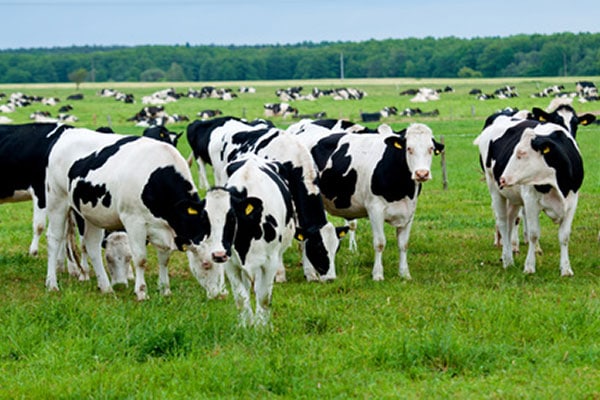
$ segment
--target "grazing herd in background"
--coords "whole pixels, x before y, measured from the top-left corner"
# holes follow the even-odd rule
[[[282,255],[295,239],[301,243],[304,276],[311,281],[337,279],[335,257],[342,237],[349,232],[349,248],[356,251],[356,218],[368,218],[372,227],[374,255],[372,280],[384,280],[382,256],[386,244],[384,223],[395,227],[399,256],[398,268],[400,277],[411,279],[406,254],[421,185],[432,178],[431,162],[444,148],[427,125],[414,122],[396,133],[386,123],[372,129],[347,120],[325,119],[322,113],[279,130],[270,120],[249,121],[223,115],[221,110],[203,110],[188,124],[186,138],[193,152],[187,161],[176,148],[181,136],[164,127],[170,120],[190,121],[165,112],[164,105],[185,95],[166,88],[142,101],[145,106],[128,120],[146,128],[142,136],[114,134],[110,128],[86,129],[63,124],[66,120],[35,112],[32,124],[0,125],[0,168],[13,172],[0,178],[0,203],[33,199],[33,237],[28,253],[38,255],[39,240],[48,219],[47,238],[48,251],[46,289],[59,290],[57,272],[67,264],[70,273],[88,280],[90,260],[101,292],[111,292],[113,286],[135,279],[134,294],[139,301],[149,298],[144,275],[149,266],[146,251],[148,242],[157,249],[160,293],[170,295],[168,261],[173,250],[186,252],[190,270],[210,298],[226,296],[225,276],[229,280],[242,325],[267,325],[274,282],[286,281]],[[504,268],[514,265],[513,252],[518,250],[517,217],[522,214],[528,251],[523,272],[534,274],[540,234],[539,215],[543,210],[559,226],[560,270],[563,276],[573,275],[568,252],[568,243],[583,176],[583,162],[576,140],[577,128],[596,121],[592,114],[577,115],[570,103],[578,95],[581,101],[597,101],[597,90],[592,82],[577,82],[577,95],[561,96],[564,86],[549,87],[533,96],[567,98],[546,111],[534,107],[531,112],[506,109],[488,117],[475,142],[491,197]],[[301,96],[301,86],[276,91],[282,103],[264,104],[267,118],[288,115],[298,116],[298,110],[286,102],[329,95],[345,99],[362,99],[367,93],[350,89],[330,91],[314,89],[309,96]],[[419,108],[401,110],[391,105],[376,113],[360,113],[364,123],[393,115],[436,116],[439,111],[424,112]],[[190,89],[186,97],[233,99],[234,91],[208,87],[198,91]],[[12,94],[5,110],[37,102],[55,105],[60,101]],[[420,88],[401,93],[428,102],[453,89],[433,90]],[[132,103],[133,96],[105,88],[98,95]],[[198,163],[200,188],[208,190],[202,199],[189,169],[194,159]],[[516,88],[508,86],[497,90],[492,96],[517,97]],[[333,227],[326,214],[345,218],[345,226]],[[213,166],[214,185],[208,182],[206,165]],[[240,88],[240,93],[254,93],[253,88]],[[482,97],[481,91],[473,90],[470,95]],[[253,291],[256,305],[250,305]]]

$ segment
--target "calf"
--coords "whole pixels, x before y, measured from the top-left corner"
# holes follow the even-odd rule
[[[577,116],[570,105],[562,105],[550,114],[535,107],[530,115],[523,111],[514,116],[498,114],[488,118],[482,132],[473,143],[479,147],[480,161],[490,193],[497,227],[502,243],[502,261],[505,268],[514,264],[513,254],[515,243],[518,243],[515,226],[519,210],[524,207],[526,235],[529,246],[524,272],[531,273],[535,271],[535,252],[539,247],[539,213],[542,209],[556,221],[566,224],[560,236],[568,241],[568,234],[577,200],[577,192],[583,178],[582,165],[572,147],[576,148],[575,139],[578,126],[590,124],[596,118],[590,114]],[[553,150],[555,155],[557,150],[564,149],[565,157],[569,157],[568,165],[572,165],[569,179],[574,184],[567,191],[564,184],[566,163],[556,170],[556,182],[546,184],[530,183],[534,180],[521,179],[515,180],[512,176],[500,181],[511,158],[522,158],[522,154],[516,151],[518,144],[522,150],[528,143],[520,144],[523,140],[532,140],[531,135],[548,136],[559,136],[564,143]],[[561,261],[561,271],[563,275],[571,275],[572,271],[568,265],[568,257],[565,252],[566,261]],[[553,209],[558,204],[562,204],[563,212]],[[523,170],[521,174],[527,174],[531,172],[531,168]],[[527,139],[523,139],[525,132],[530,132]],[[581,171],[576,171],[578,164],[581,164]],[[521,166],[528,167],[528,164],[520,163]],[[537,172],[542,171],[537,164]]]
[[[384,280],[382,254],[385,246],[384,221],[395,227],[400,255],[399,272],[402,277],[411,279],[406,257],[409,235],[422,183],[431,179],[430,167],[433,154],[439,154],[445,147],[434,140],[431,129],[422,124],[412,124],[403,131],[395,133],[386,125],[380,126],[378,135],[365,135],[341,133],[324,136],[308,128],[296,134],[299,138],[310,150],[319,170],[321,192],[326,210],[331,214],[350,220],[358,218],[368,217],[371,223],[375,256],[372,274],[373,280]]]
[[[48,247],[48,269],[46,285],[49,290],[58,290],[56,275],[56,266],[61,263],[59,251],[65,241],[68,211],[72,209],[85,221],[84,240],[86,250],[96,273],[99,288],[103,293],[112,291],[102,262],[100,245],[103,237],[103,229],[116,230],[124,228],[128,235],[135,268],[135,293],[139,301],[148,298],[144,274],[147,265],[146,239],[156,247],[159,261],[159,287],[164,295],[170,294],[169,280],[167,266],[171,251],[175,249],[186,251],[192,272],[211,298],[225,294],[223,269],[201,264],[198,257],[198,245],[203,238],[200,211],[201,204],[189,170],[184,159],[173,146],[153,139],[135,136],[114,135],[73,128],[64,131],[50,152],[48,159],[46,192],[49,220],[47,237]]]
[[[286,181],[290,188],[297,216],[298,237],[303,243],[303,263],[306,279],[313,280],[319,279],[324,280],[336,279],[334,259],[339,242],[337,238],[345,233],[345,229],[336,229],[327,220],[318,185],[318,173],[309,152],[295,137],[276,128],[266,127],[264,123],[252,127],[237,119],[225,117],[207,121],[196,121],[188,126],[188,140],[198,160],[199,165],[206,163],[212,165],[216,185],[223,185],[227,179],[225,168],[228,163],[247,154],[256,154],[262,157],[278,161],[285,165],[291,172]]]
[[[224,187],[217,187],[208,191],[201,212],[205,221],[208,232],[200,247],[201,261],[206,264],[224,263],[225,272],[230,283],[236,305],[240,311],[240,321],[242,325],[267,325],[274,281],[277,272],[283,270],[283,253],[291,244],[294,234],[295,223],[292,196],[286,183],[281,176],[287,174],[281,164],[252,155],[248,158],[228,164],[227,171],[229,176]],[[251,304],[251,294],[253,290],[256,304],[254,313]]]

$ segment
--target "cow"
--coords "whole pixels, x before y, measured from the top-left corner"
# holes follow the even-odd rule
[[[272,117],[276,117],[280,116],[284,118],[290,116],[294,116],[298,114],[298,109],[294,108],[288,103],[283,102],[281,103],[268,103],[264,104],[264,114],[267,118]]]
[[[583,166],[575,140],[578,126],[588,124],[596,120],[592,114],[577,115],[570,105],[560,105],[552,114],[535,107],[529,115],[524,109],[516,115],[497,114],[487,118],[483,130],[473,143],[479,147],[480,161],[492,200],[492,205],[496,222],[496,228],[502,242],[502,264],[505,269],[514,264],[513,254],[517,242],[515,225],[519,212],[523,207],[525,223],[525,238],[529,245],[524,269],[525,273],[535,273],[535,252],[539,250],[539,213],[543,210],[556,222],[561,224],[559,231],[561,246],[561,275],[570,277],[573,273],[569,265],[567,244],[571,225],[577,201],[578,191],[583,178]],[[554,159],[547,162],[548,168],[555,168],[554,178],[546,176],[544,181],[522,177],[534,171],[538,173],[547,172],[540,164],[531,164],[520,162],[525,153],[529,160],[534,159],[526,146],[532,146],[534,138],[538,142],[552,142],[552,156],[547,156],[541,151],[541,157],[550,158],[556,157],[556,151],[562,151],[565,159],[558,164]],[[508,164],[521,166],[526,169],[519,174],[514,174],[511,168],[509,176],[505,176]],[[565,179],[571,183],[566,184]]]
[[[168,143],[172,145],[176,148],[178,143],[179,138],[183,135],[183,131],[178,134],[170,131],[163,126],[154,126],[146,128],[141,135],[143,136],[151,138]]]
[[[292,135],[287,134],[282,130],[263,124],[251,126],[238,119],[229,116],[206,121],[196,121],[188,126],[187,137],[199,165],[212,164],[216,185],[223,185],[227,179],[225,168],[228,163],[245,155],[252,153],[262,157],[281,162],[291,171],[286,181],[290,188],[297,217],[297,239],[302,241],[304,274],[307,280],[332,280],[336,278],[334,259],[339,243],[339,238],[347,232],[346,228],[336,228],[327,220],[318,184],[318,171],[307,149]]]
[[[47,159],[47,154],[54,144],[56,139],[67,126],[54,123],[31,123],[19,125],[6,125],[0,126],[0,168],[4,171],[10,171],[10,173],[3,173],[0,179],[0,203],[18,201],[24,201],[33,199],[33,236],[29,249],[29,253],[34,256],[38,254],[40,237],[45,228],[46,212],[45,182]]]
[[[59,290],[55,268],[62,263],[62,256],[58,250],[64,247],[67,231],[67,219],[69,210],[74,210],[77,215],[85,221],[84,240],[86,250],[96,273],[98,287],[103,292],[112,292],[101,256],[101,244],[104,229],[111,230],[124,229],[128,235],[135,271],[135,295],[138,300],[148,299],[148,291],[144,276],[148,263],[146,253],[146,240],[157,249],[159,268],[159,288],[163,295],[171,294],[167,266],[171,252],[176,249],[186,252],[192,273],[204,288],[209,298],[223,296],[227,293],[224,286],[224,273],[222,268],[200,264],[197,245],[203,240],[199,197],[186,161],[172,145],[149,138],[134,136],[105,134],[82,128],[70,128],[63,131],[49,153],[47,164],[46,197],[48,216],[47,242],[48,252],[46,286],[49,291]]]
[[[294,210],[291,193],[283,176],[287,175],[286,167],[277,162],[267,160],[254,155],[248,155],[227,165],[227,181],[225,185],[210,189],[206,194],[201,211],[209,231],[200,246],[201,261],[206,264],[223,264],[236,305],[240,312],[240,325],[245,326],[251,325],[258,326],[268,325],[273,286],[276,274],[283,270],[283,253],[290,246],[294,236],[295,227]],[[255,296],[255,312],[251,305],[251,295],[253,291]]]
[[[388,125],[380,125],[378,134],[365,135],[348,133],[334,133],[327,135],[308,126],[296,133],[297,137],[309,148],[319,171],[319,183],[325,207],[329,214],[351,220],[368,217],[371,223],[375,256],[372,274],[372,279],[378,281],[384,279],[382,255],[385,246],[384,221],[395,227],[400,255],[399,269],[400,277],[411,279],[406,254],[410,231],[422,183],[431,179],[430,165],[434,154],[440,154],[445,147],[436,141],[430,128],[423,124],[412,124],[400,132],[394,132]]]
[[[221,110],[217,109],[212,109],[208,110],[203,110],[197,113],[197,116],[204,120],[207,119],[215,117],[219,115],[222,115],[223,113]]]
[[[125,231],[115,231],[111,232],[106,232],[105,236],[102,242],[102,246],[105,250],[106,267],[107,271],[110,276],[113,287],[120,284],[128,287],[128,281],[134,279],[132,263],[132,255],[127,234]]]

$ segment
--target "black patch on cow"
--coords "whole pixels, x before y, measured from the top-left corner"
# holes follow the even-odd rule
[[[142,136],[150,138],[164,142],[172,145],[177,148],[177,143],[179,138],[182,134],[178,134],[174,132],[169,131],[166,127],[162,126],[151,126],[153,127],[146,128],[143,132]]]
[[[526,128],[534,128],[540,123],[532,120],[525,120],[506,130],[506,132],[499,138],[489,143],[487,158],[485,164],[487,168],[490,168],[493,160],[496,160],[493,168],[494,179],[499,183],[499,180],[504,170],[514,151],[514,149],[519,142]]]
[[[572,139],[568,138],[564,132],[560,131],[554,131],[550,135],[544,136],[537,136],[531,141],[531,145],[534,150],[542,153],[545,161],[551,168],[555,169],[557,182],[560,192],[566,197],[570,191],[576,193],[582,185],[584,174],[583,162],[580,153]]]
[[[549,193],[552,188],[552,186],[550,185],[534,185],[534,188],[539,192],[545,194]]]
[[[73,163],[68,173],[69,182],[71,182],[77,178],[86,178],[89,172],[100,168],[126,144],[139,139],[137,136],[128,136],[118,140],[112,144],[105,147],[100,150],[80,159]]]
[[[261,149],[268,146],[272,140],[279,136],[281,131],[276,130],[269,135],[267,135],[272,129],[260,129],[255,131],[249,131],[237,132],[231,136],[231,145],[237,146],[228,154],[226,162],[230,162],[238,158],[240,154],[256,153]],[[224,153],[221,156],[223,160]]]
[[[217,128],[222,126],[229,120],[239,120],[238,118],[232,117],[220,117],[205,121],[197,120],[188,125],[186,132],[187,139],[193,151],[195,158],[201,158],[205,164],[212,164],[208,150],[209,145],[212,132]]]
[[[73,127],[66,125],[59,126],[55,123],[32,123],[19,125],[0,125],[0,170],[4,171],[0,176],[0,199],[12,197],[16,190],[26,190],[31,186],[38,200],[38,207],[46,208],[45,185],[46,171],[49,153],[64,131]]]
[[[311,149],[311,153],[319,171],[323,170],[332,154],[337,150],[338,144],[341,139],[346,134],[334,134],[326,137],[318,141],[316,145]]]
[[[265,220],[262,227],[263,231],[263,238],[266,242],[270,242],[276,239],[276,230],[278,225],[276,220],[273,216],[269,214],[270,215],[266,215]]]
[[[356,170],[350,168],[351,164],[352,158],[348,151],[349,149],[349,143],[344,143],[331,156],[332,165],[321,172],[320,180],[321,194],[325,197],[333,202],[336,208],[341,209],[349,208],[351,204],[351,197],[354,193],[356,189],[357,178],[357,174]]]
[[[386,146],[382,156],[376,165],[371,178],[371,190],[374,195],[382,196],[388,202],[398,201],[406,197],[413,199],[416,193],[417,186],[420,187],[412,178],[406,159],[406,139],[402,136],[398,137],[389,137],[384,140]]]
[[[242,264],[244,264],[250,247],[251,241],[260,239],[263,235],[261,227],[261,220],[264,209],[262,200],[255,197],[247,197],[245,189],[241,192],[231,188],[231,206],[235,213],[237,221],[237,227],[234,240],[234,245],[239,256]]]
[[[78,180],[75,185],[72,196],[77,210],[81,212],[81,205],[83,204],[90,203],[92,207],[96,207],[99,202],[106,208],[110,207],[112,198],[111,194],[108,191],[105,184],[95,185],[85,180]]]
[[[194,190],[193,185],[172,166],[159,167],[151,173],[143,189],[141,197],[144,204],[155,217],[165,220],[174,231],[176,236],[175,241],[179,249],[185,244],[193,243],[197,244],[210,233],[210,228],[203,219],[203,204]]]

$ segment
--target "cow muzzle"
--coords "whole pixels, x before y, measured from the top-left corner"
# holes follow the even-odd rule
[[[430,179],[431,179],[431,174],[429,170],[425,169],[419,169],[421,170],[416,170],[414,173],[414,179],[418,182],[424,182]]]
[[[216,251],[211,254],[213,262],[222,263],[226,262],[229,258],[226,252],[227,251]]]

